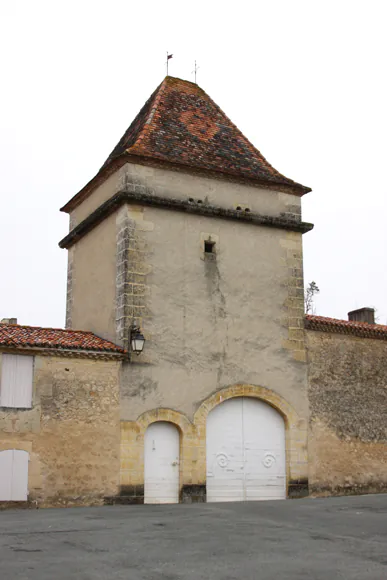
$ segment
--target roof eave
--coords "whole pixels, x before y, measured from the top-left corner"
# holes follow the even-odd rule
[[[313,190],[309,187],[305,186],[296,182],[288,183],[283,183],[274,181],[256,179],[249,177],[244,177],[236,172],[212,171],[190,165],[172,163],[158,158],[141,155],[134,155],[129,153],[125,153],[110,161],[107,165],[103,166],[91,180],[60,209],[61,212],[70,213],[81,203],[101,184],[111,175],[126,163],[134,163],[142,165],[146,165],[161,166],[174,171],[185,171],[190,173],[199,174],[209,177],[234,181],[266,188],[269,189],[274,189],[302,197]]]
[[[98,350],[77,348],[61,347],[56,347],[30,344],[20,345],[13,345],[0,343],[0,350],[6,350],[9,352],[20,352],[34,354],[68,357],[91,358],[106,358],[118,360],[124,360],[128,357],[128,353],[124,350],[123,352],[110,350]]]
[[[93,178],[60,209],[61,212],[69,213],[83,201],[102,183],[118,169],[127,162],[127,155],[121,155],[102,167]]]
[[[305,315],[305,329],[310,331],[334,334],[341,334],[355,336],[361,338],[378,339],[387,340],[387,326],[381,325],[335,319],[313,315]]]

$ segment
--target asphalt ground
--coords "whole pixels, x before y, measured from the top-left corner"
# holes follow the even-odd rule
[[[154,506],[156,505],[34,510],[10,510],[0,512],[0,580],[116,580],[120,579],[131,580],[240,580],[337,580],[387,580],[387,495],[261,502]]]

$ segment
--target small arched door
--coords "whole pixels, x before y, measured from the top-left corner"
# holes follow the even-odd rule
[[[0,451],[0,501],[26,501],[28,497],[28,467],[29,455],[27,451],[11,449],[9,450]]]
[[[240,397],[228,400],[220,404],[210,412],[207,419],[206,439],[207,463],[207,502],[286,499],[285,425],[282,416],[271,406],[257,399],[245,397]]]
[[[180,439],[178,429],[171,423],[160,421],[151,424],[147,429],[145,433],[144,446],[144,503],[178,503],[179,499],[179,459]]]

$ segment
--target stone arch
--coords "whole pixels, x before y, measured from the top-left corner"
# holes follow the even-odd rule
[[[204,426],[209,412],[219,404],[229,399],[237,397],[250,397],[257,398],[268,404],[274,408],[283,416],[287,429],[296,428],[299,421],[299,416],[291,405],[283,398],[275,392],[264,387],[247,384],[239,384],[233,386],[227,387],[218,391],[205,400],[196,411],[194,418],[194,424],[197,426]]]
[[[205,447],[206,435],[206,420],[210,411],[226,400],[238,397],[250,397],[257,398],[270,405],[284,417],[285,427],[286,464],[288,495],[291,495],[294,482],[298,482],[304,479],[307,473],[307,422],[305,418],[301,418],[293,407],[282,397],[273,391],[261,386],[246,384],[237,384],[220,390],[213,394],[204,401],[197,410],[194,416],[194,425],[200,441]],[[205,454],[200,465],[200,478],[205,481]]]
[[[182,436],[183,436],[192,429],[192,424],[188,417],[182,413],[168,408],[157,408],[143,413],[138,417],[136,423],[141,434],[144,435],[145,431],[150,424],[159,421],[165,421],[174,424],[179,430]]]

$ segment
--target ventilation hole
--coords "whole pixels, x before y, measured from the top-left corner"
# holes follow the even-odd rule
[[[207,254],[211,254],[215,253],[215,242],[214,242],[210,240],[204,242],[204,252]]]
[[[250,209],[249,208],[245,208],[245,212],[248,212],[246,213],[250,212]]]
[[[237,211],[241,211],[242,210],[241,206],[237,206],[236,209]]]

